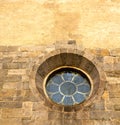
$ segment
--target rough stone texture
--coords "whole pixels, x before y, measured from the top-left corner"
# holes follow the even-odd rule
[[[0,0],[0,125],[120,125],[120,15],[120,0],[49,0]],[[71,111],[71,108],[63,108],[51,105],[51,103],[46,103],[45,97],[41,96],[36,89],[34,77],[38,68],[48,57],[53,56],[60,53],[75,53],[82,55],[94,63],[101,73],[101,77],[105,85],[98,86],[100,89],[104,86],[104,92],[99,91],[96,95],[95,99],[89,102],[88,106],[83,111],[82,106]],[[80,60],[77,58],[68,58],[67,54],[64,56],[60,56],[56,62],[49,62],[45,64],[45,71],[40,73],[45,73],[48,67],[50,71],[54,65],[59,66],[56,64],[67,64],[69,60],[73,65],[75,60],[77,66],[80,66]],[[86,69],[90,72],[92,69],[86,65]],[[91,77],[96,78],[95,72]],[[39,86],[42,87],[42,82]],[[104,81],[106,77],[107,82]],[[66,57],[67,61],[64,61]]]
[[[27,46],[21,47],[23,46],[11,47],[0,47],[3,56],[5,52],[9,53],[0,58],[1,59],[0,80],[0,125],[69,125],[110,125],[119,125],[120,123],[120,67],[119,69],[120,62],[119,53],[117,56],[118,48],[116,51],[105,49],[84,49],[82,46],[82,49],[76,45],[70,42],[67,46],[62,48],[63,44],[56,43],[50,47],[48,46],[45,47],[41,46]],[[50,103],[46,104],[45,98],[40,95],[36,96],[36,92],[33,90],[34,88],[33,84],[30,79],[32,79],[35,77],[30,75],[32,70],[36,75],[37,67],[39,67],[40,63],[44,62],[46,58],[48,58],[52,55],[62,52],[66,53],[73,52],[69,50],[73,50],[71,44],[77,48],[79,48],[79,50],[76,49],[73,53],[78,53],[86,57],[95,63],[98,69],[103,65],[101,72],[106,74],[106,78],[107,82],[105,86],[104,90],[102,94],[97,93],[96,97],[98,96],[99,98],[95,98],[94,102],[91,100],[90,104],[83,109],[81,108],[75,108],[75,110],[71,110],[71,108],[61,108],[56,106],[52,106]],[[22,56],[10,56],[11,51],[14,51],[14,55],[20,53],[18,54]],[[48,64],[46,64],[46,68],[50,68]],[[52,67],[52,63],[50,63],[50,67]],[[55,52],[55,46],[57,47]],[[10,49],[7,48],[12,48],[12,50]],[[114,52],[114,55],[111,54]],[[79,61],[76,62],[79,64]],[[57,50],[60,49],[60,51]],[[104,78],[101,79],[104,80]],[[44,52],[43,50],[44,47]],[[61,61],[63,60],[58,60]],[[73,60],[68,60],[71,61]]]

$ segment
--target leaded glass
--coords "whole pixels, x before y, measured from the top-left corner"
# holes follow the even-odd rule
[[[46,92],[48,96],[50,99],[51,100],[56,103],[59,104],[67,106],[69,106],[82,103],[84,101],[87,99],[90,93],[91,89],[91,85],[88,78],[87,77],[84,73],[78,70],[70,68],[64,68],[60,70],[54,71],[48,78],[46,84]]]

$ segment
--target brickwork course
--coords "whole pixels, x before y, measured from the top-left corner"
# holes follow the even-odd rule
[[[70,0],[0,0],[0,125],[120,125],[120,0],[77,0],[76,1]],[[38,67],[48,59],[48,58],[61,53],[74,53],[83,56],[92,62],[98,70],[101,78],[101,86],[99,86],[99,90],[91,101],[82,107],[73,109],[64,109],[62,110],[57,107],[46,102],[46,98],[41,93],[37,91],[35,79]],[[57,60],[43,68],[44,72],[41,68],[41,74],[43,74],[51,67],[58,64],[59,60]],[[66,61],[72,61],[68,57]],[[78,59],[75,63],[79,64]],[[86,69],[90,70],[88,65]],[[64,59],[59,58],[64,62]],[[44,76],[41,75],[40,79]]]

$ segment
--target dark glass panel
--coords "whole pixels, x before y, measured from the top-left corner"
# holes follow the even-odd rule
[[[84,83],[83,85],[79,85],[78,87],[78,91],[81,92],[86,93],[90,91],[90,85],[85,84],[87,85],[85,85]]]
[[[55,94],[52,96],[53,101],[59,103],[60,103],[63,97],[64,96],[59,93]]]
[[[73,105],[74,103],[73,99],[71,98],[73,97],[65,97],[63,101],[63,104],[66,105]]]
[[[49,86],[48,84],[46,88],[48,92],[54,92],[52,93],[57,92],[58,92],[59,88],[60,87],[53,84],[49,84]]]
[[[61,85],[60,89],[63,94],[66,95],[72,95],[76,90],[76,88],[74,84],[70,82],[65,82],[65,83]]]
[[[78,93],[77,93],[73,96],[75,100],[75,101],[79,103],[83,102],[85,99],[85,98],[82,94]]]

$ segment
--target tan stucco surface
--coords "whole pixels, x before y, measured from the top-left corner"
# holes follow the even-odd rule
[[[77,43],[89,48],[99,47],[100,48],[116,48],[120,47],[120,0],[0,0],[0,45],[34,45],[51,44],[57,41],[64,41],[73,39],[77,41]]]

